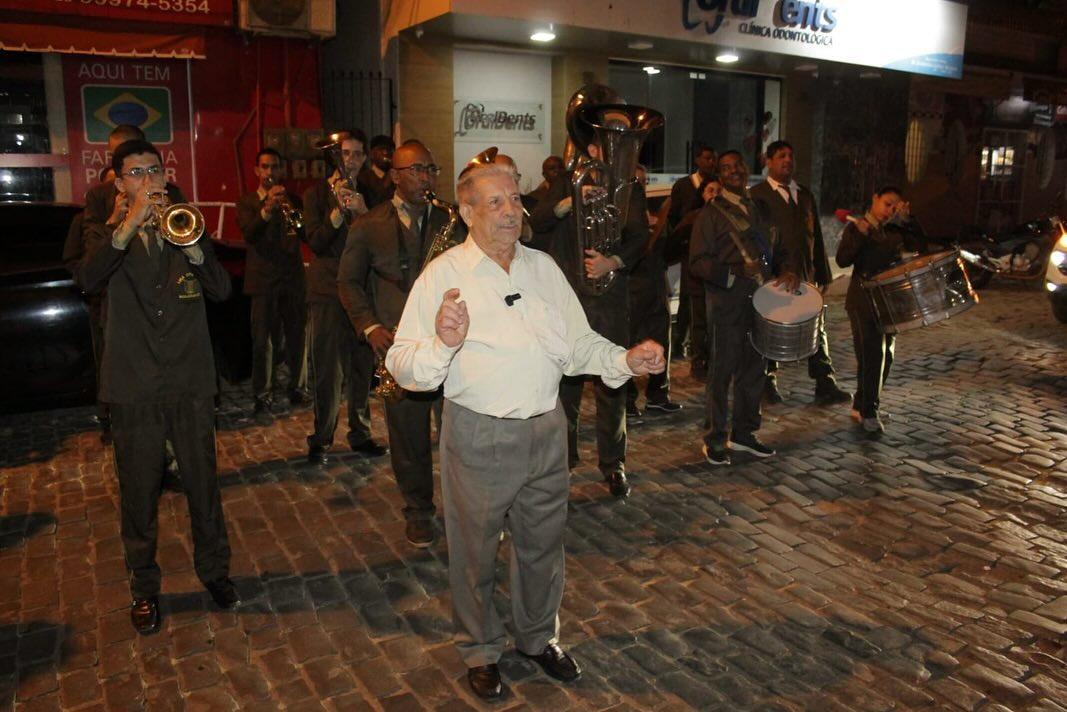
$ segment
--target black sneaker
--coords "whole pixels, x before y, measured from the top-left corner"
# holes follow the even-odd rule
[[[749,453],[759,458],[764,458],[772,456],[776,454],[775,450],[762,443],[755,434],[750,434],[739,437],[732,438],[729,444],[730,449]]]
[[[702,452],[707,462],[712,465],[730,465],[731,462],[729,454],[724,445],[718,444],[714,444],[710,445],[705,443],[702,448]]]
[[[852,401],[852,394],[840,388],[831,377],[818,383],[815,390],[815,402],[819,405],[833,405],[846,403]]]
[[[431,519],[408,519],[406,526],[406,537],[410,544],[417,548],[428,548],[433,544],[434,538],[434,532]]]
[[[646,402],[646,411],[654,411],[660,413],[672,414],[680,411],[683,407],[682,405],[668,400],[663,401],[651,402]]]
[[[642,422],[644,413],[634,404],[627,404],[626,409],[626,416],[628,424],[633,424]]]

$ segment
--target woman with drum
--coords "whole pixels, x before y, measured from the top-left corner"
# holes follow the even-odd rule
[[[870,207],[862,219],[849,218],[836,254],[836,262],[841,267],[854,267],[844,304],[850,320],[857,362],[857,385],[853,401],[852,417],[868,434],[884,433],[884,426],[879,416],[880,392],[888,377],[894,354],[894,334],[883,332],[870,298],[863,286],[864,282],[902,259],[904,251],[926,252],[925,239],[921,230],[911,217],[909,204],[903,200],[901,190],[893,186],[885,186],[873,194]]]

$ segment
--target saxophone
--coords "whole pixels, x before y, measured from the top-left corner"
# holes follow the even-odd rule
[[[459,218],[459,212],[457,206],[437,198],[435,193],[431,190],[426,190],[425,195],[426,200],[434,206],[448,213],[448,222],[436,232],[423,261],[420,272],[435,258],[458,243],[455,240],[455,233]]]
[[[427,189],[425,196],[427,201],[448,213],[448,221],[441,229],[436,232],[420,268],[420,273],[435,258],[455,245],[454,236],[459,219],[459,211],[455,205],[438,199],[433,191]],[[395,402],[403,398],[403,390],[397,383],[386,367],[383,356],[376,359],[375,374],[377,382],[373,393],[386,402]]]

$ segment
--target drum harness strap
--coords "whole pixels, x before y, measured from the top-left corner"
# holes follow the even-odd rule
[[[764,271],[769,267],[766,255],[761,254],[758,260],[752,259],[741,239],[739,234],[747,231],[751,229],[751,224],[730,214],[728,211],[713,202],[711,205],[722,214],[733,227],[729,232],[730,238],[734,243],[746,265],[759,264],[761,269],[759,275],[755,280],[758,284],[762,284],[764,280]]]

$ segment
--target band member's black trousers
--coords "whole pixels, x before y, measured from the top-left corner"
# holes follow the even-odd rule
[[[342,306],[338,299],[324,302],[313,302],[308,305],[309,323],[311,334],[311,357],[314,379],[314,432],[308,440],[310,446],[329,447],[333,442],[341,401],[343,384],[348,406],[349,444],[354,447],[365,443],[371,436],[369,393],[375,360],[370,346],[356,335]]]
[[[681,273],[679,289],[679,297],[674,336],[678,341],[675,345],[680,348],[685,338],[687,329],[689,332],[690,361],[694,363],[707,364],[709,356],[708,323],[703,295],[704,291],[702,283],[688,272],[687,261],[683,260],[681,264]]]
[[[405,501],[404,514],[407,519],[428,519],[434,515],[435,509],[433,502],[433,468],[431,438],[431,411],[441,403],[441,390],[430,392],[416,392],[404,391],[401,400],[385,403],[385,409],[389,438],[391,463],[395,479]]]
[[[824,321],[818,332],[818,347],[816,352],[808,358],[808,373],[809,377],[819,383],[835,375],[828,348],[828,341]],[[773,377],[777,374],[778,367],[778,361],[767,361],[767,375]]]
[[[648,262],[655,256],[647,255],[629,276],[630,334],[629,344],[634,345],[646,339],[651,339],[667,347],[670,343],[670,316],[666,275],[661,261]],[[668,367],[660,374],[649,374],[645,391],[647,401],[651,403],[663,403],[669,399],[669,360]],[[635,403],[638,396],[638,390],[632,378],[626,383],[627,403]]]
[[[599,470],[606,473],[621,469],[625,463],[626,445],[626,423],[625,419],[626,387],[608,388],[599,377],[594,379],[594,389],[596,400],[596,427]],[[626,276],[619,276],[605,293],[599,296],[579,296],[591,328],[615,344],[625,344],[629,339],[628,306],[628,289]],[[559,393],[568,424],[568,461],[571,468],[578,464],[578,422],[585,377],[562,377]]]
[[[894,356],[895,336],[891,334],[883,334],[873,315],[857,311],[850,311],[849,315],[857,361],[857,385],[852,406],[865,418],[876,417],[880,404],[880,394],[889,374]]]
[[[165,441],[171,441],[181,475],[191,521],[195,570],[198,578],[205,583],[228,576],[230,553],[216,469],[214,405],[212,397],[200,397],[164,404],[110,404],[116,469],[120,488],[121,533],[130,580],[131,595],[135,598],[154,597],[160,592],[161,572],[155,559],[157,544],[158,504],[165,467]]]
[[[286,361],[290,374],[289,389],[304,388],[306,380],[305,338],[306,305],[304,292],[298,288],[273,288],[267,293],[251,295],[251,323],[253,356],[252,379],[253,394],[257,400],[272,400],[273,376],[273,361],[272,334],[284,333]]]
[[[725,444],[731,433],[735,436],[745,436],[755,433],[761,425],[760,403],[765,383],[765,360],[753,347],[748,335],[753,319],[750,297],[755,285],[746,281],[734,285],[733,290],[739,290],[729,298],[729,309],[721,301],[713,305],[713,296],[709,293],[705,302],[709,313],[716,309],[715,319],[709,319],[709,357],[706,390],[707,412],[711,427],[704,440],[709,443]],[[731,385],[733,394],[732,423],[729,399]],[[733,318],[725,319],[726,312],[738,310]]]

